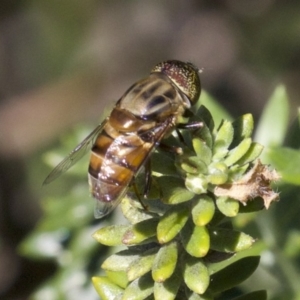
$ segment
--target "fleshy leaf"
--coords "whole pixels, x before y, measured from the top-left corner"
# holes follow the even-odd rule
[[[161,219],[157,227],[157,237],[160,243],[162,244],[166,243],[170,241],[178,234],[185,224],[188,219],[189,213],[189,208],[183,205],[179,205],[172,207]]]
[[[151,218],[152,217],[154,215],[147,211],[143,208],[142,207],[140,203],[139,204],[141,208],[133,206],[132,204],[132,200],[130,199],[128,195],[126,196],[125,196],[121,203],[121,207],[123,214],[126,218],[131,224],[135,224],[140,222]]]
[[[125,271],[114,271],[106,270],[105,272],[110,281],[116,284],[120,287],[125,289],[127,286],[129,282],[127,275]]]
[[[226,183],[228,179],[228,168],[225,163],[219,162],[214,162],[210,164],[208,170],[209,172],[208,179],[210,183],[216,185],[220,185]]]
[[[146,274],[130,283],[130,284],[126,289],[124,292],[123,297],[122,299],[143,300],[153,293],[153,288],[154,290],[153,284],[154,284],[150,274]]]
[[[123,250],[119,252],[114,254],[109,257],[103,262],[101,267],[106,270],[115,271],[126,271],[130,264],[134,261],[139,257],[139,253],[131,250]]]
[[[214,300],[214,298],[212,294],[211,294],[209,290],[208,289],[205,293],[200,295],[200,294],[195,293],[191,291],[186,291],[187,296],[186,299],[189,300]]]
[[[209,284],[210,280],[208,270],[204,263],[199,259],[191,257],[186,257],[185,264],[183,271],[183,274],[184,280],[189,289],[190,289],[196,293],[201,294],[203,294],[206,290]]]
[[[129,266],[127,269],[127,275],[129,280],[132,281],[145,274],[151,270],[154,260],[158,250],[158,248],[152,248],[144,253],[140,256],[135,259]]]
[[[201,194],[207,192],[208,184],[208,178],[204,175],[201,174],[197,175],[187,174],[186,180],[185,181],[186,187],[192,194],[193,196],[193,193],[197,194]]]
[[[236,286],[242,282],[250,276],[256,269],[259,263],[260,258],[257,256],[253,256],[249,257],[245,257],[235,262],[221,270],[212,275],[211,276],[211,280],[209,288],[215,294],[229,289]],[[239,274],[239,276],[234,276],[234,274]]]
[[[194,195],[193,193],[187,190],[182,179],[174,177],[168,176],[164,176],[157,178],[157,180],[159,184],[163,189],[162,191],[163,195],[163,202],[167,204],[176,204],[184,202],[190,200]]]
[[[192,216],[194,223],[198,226],[202,226],[208,224],[211,220],[214,215],[215,211],[215,206],[214,202],[212,198],[206,195],[199,195],[197,199],[195,199],[193,204],[192,211]]]
[[[213,154],[214,152],[213,160],[218,160],[226,156],[229,147],[232,142],[233,138],[234,130],[231,122],[225,120],[225,121],[222,122],[221,126],[218,131],[215,138],[214,145]]]
[[[176,242],[172,242],[170,243],[165,245],[161,247],[156,256],[153,263],[152,270],[152,277],[155,282],[163,282],[170,277],[173,273],[175,269],[177,263],[178,253],[178,247]]]
[[[145,240],[154,236],[155,236],[156,232],[156,227],[158,222],[158,218],[151,218],[153,219],[148,219],[135,224],[127,229],[127,230],[124,234],[122,239],[122,243],[126,245],[132,245],[137,244]]]
[[[222,252],[238,252],[247,249],[252,246],[252,245],[255,241],[252,237],[242,232],[236,231],[231,229],[219,228],[211,228],[209,229],[210,233],[211,249],[216,250]]]
[[[228,155],[224,161],[224,163],[228,166],[230,166],[234,164],[245,155],[250,148],[252,142],[251,138],[246,138],[238,145],[234,148],[229,151]]]
[[[198,257],[203,257],[208,253],[210,246],[210,238],[209,233],[206,227],[204,226],[196,226],[191,222],[187,222],[187,223],[181,232],[181,237],[183,245],[185,249],[191,256]]]
[[[94,286],[101,299],[106,300],[108,300],[113,299],[119,295],[123,292],[123,289],[118,286],[110,281],[107,277],[102,276],[100,277],[93,277],[92,280]]]
[[[161,152],[159,153],[156,152],[152,154],[151,159],[151,163],[152,171],[154,171],[156,173],[164,175],[173,175],[177,173],[176,168],[174,164],[174,160],[171,156]]]
[[[121,245],[122,243],[123,236],[128,229],[131,228],[131,225],[113,225],[111,226],[103,227],[98,230],[93,234],[93,238],[97,240],[100,243],[107,246],[114,246]]]
[[[236,147],[243,139],[251,137],[252,131],[253,131],[254,123],[253,116],[250,114],[246,114],[238,118],[232,123],[234,130],[234,135],[232,143],[230,146],[230,148]]]
[[[240,205],[239,205],[238,201],[235,200],[228,197],[218,197],[216,201],[216,204],[218,208],[225,216],[229,217],[233,217],[237,215],[238,214]]]
[[[248,150],[236,163],[240,165],[243,165],[251,162],[258,158],[262,152],[264,148],[261,144],[255,143],[253,141]]]
[[[177,274],[174,272],[172,276],[170,278],[163,282],[155,282],[154,285],[154,295],[155,299],[158,299],[171,300],[175,299],[179,288],[181,283],[181,277]]]
[[[196,137],[197,138],[193,138],[192,143],[193,143],[193,147],[197,155],[198,159],[201,159],[207,166],[210,162],[212,157],[212,151],[211,149],[204,140],[201,139]]]

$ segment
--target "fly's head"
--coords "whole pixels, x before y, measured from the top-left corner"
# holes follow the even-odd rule
[[[174,60],[168,60],[170,61],[165,61],[158,64],[152,69],[151,73],[156,73],[156,72],[164,74],[168,76],[168,77],[183,94],[185,96],[189,99],[189,106],[193,105],[199,100],[201,90],[201,86],[199,74],[199,70],[193,64],[189,63],[185,63],[180,61]]]

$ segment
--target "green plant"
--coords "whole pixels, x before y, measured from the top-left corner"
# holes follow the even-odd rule
[[[159,151],[153,155],[153,180],[157,186],[153,188],[144,204],[148,207],[147,212],[137,200],[125,197],[121,204],[122,211],[129,224],[104,226],[93,235],[96,240],[105,246],[126,246],[125,250],[120,251],[105,260],[101,267],[106,271],[106,276],[94,277],[93,282],[102,299],[144,299],[148,297],[158,299],[213,299],[222,292],[235,286],[251,275],[258,265],[258,257],[247,257],[236,261],[228,259],[234,254],[251,247],[255,240],[250,236],[234,229],[231,221],[238,213],[253,212],[268,206],[279,197],[270,187],[271,182],[279,179],[277,173],[257,160],[263,149],[260,144],[252,142],[253,118],[249,113],[232,122],[223,120],[217,128],[209,111],[202,104],[190,121],[200,121],[204,123],[200,129],[184,132],[185,145],[180,145],[184,151],[182,155],[172,155]],[[173,146],[179,143],[172,135],[166,142]],[[259,297],[265,297],[265,291]]]
[[[230,117],[204,92],[201,97],[201,106],[194,117],[204,122],[206,126],[195,132],[183,131],[186,146],[181,144],[172,136],[165,142],[183,147],[184,155],[171,155],[161,151],[154,153],[152,159],[154,180],[148,199],[142,200],[148,208],[146,212],[133,193],[129,193],[120,205],[129,225],[110,225],[112,216],[100,222],[104,227],[95,231],[99,226],[92,219],[92,201],[83,201],[88,186],[85,181],[87,161],[82,163],[66,177],[60,188],[43,202],[45,215],[35,230],[21,246],[21,250],[26,256],[54,259],[58,265],[57,273],[34,294],[33,299],[39,299],[46,293],[52,293],[54,299],[76,299],[74,295],[87,299],[95,299],[89,277],[93,276],[93,284],[103,299],[119,299],[126,288],[125,294],[140,296],[132,299],[153,298],[153,293],[160,298],[173,299],[176,294],[178,299],[226,299],[227,291],[245,280],[258,267],[259,255],[265,249],[278,250],[276,239],[270,242],[268,230],[277,230],[265,221],[272,220],[272,209],[260,219],[258,212],[278,197],[269,187],[270,181],[278,179],[277,173],[257,161],[263,146],[252,141],[253,120],[251,115],[247,114],[230,123]],[[299,184],[299,169],[291,167],[292,162],[285,160],[284,150],[293,155],[294,165],[299,159],[299,150],[281,147],[287,135],[286,96],[282,87],[278,87],[271,99],[256,133],[256,137],[266,148],[260,158],[276,166],[285,181]],[[295,245],[298,235],[295,229],[284,242],[284,252],[280,256],[289,255],[277,269],[289,285],[284,295],[297,295],[297,285],[289,274],[297,274],[297,267],[288,260],[298,258]],[[65,154],[88,132],[80,128],[63,140],[65,145],[61,152]],[[272,115],[277,118],[276,143],[268,141],[269,135],[260,134],[268,127],[274,126],[267,115]],[[249,292],[254,288],[243,286],[248,293],[236,299],[266,299],[266,291]],[[258,223],[255,237],[261,235],[261,239],[254,244],[254,238],[243,232],[255,218]],[[47,154],[47,161],[54,166],[57,161],[57,151]],[[103,245],[98,246],[88,234],[96,231],[93,236]],[[100,263],[107,274],[98,277]],[[141,175],[137,181],[140,188],[144,185]],[[290,135],[299,130],[296,122]],[[111,245],[122,245],[122,249],[115,250]],[[237,188],[242,188],[237,194],[243,196],[235,197]],[[286,196],[292,188],[284,188]],[[289,177],[291,169],[294,175]],[[120,251],[109,257],[115,251]]]

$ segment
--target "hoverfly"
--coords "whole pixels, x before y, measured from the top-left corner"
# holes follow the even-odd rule
[[[108,214],[118,205],[137,174],[146,163],[152,153],[164,137],[168,136],[179,124],[179,120],[190,107],[197,102],[201,90],[199,74],[199,70],[192,64],[174,60],[158,63],[152,70],[149,76],[132,85],[118,101],[110,115],[63,160],[54,169],[45,180],[44,184],[50,183],[74,165],[87,151],[91,149],[91,154],[88,172],[88,177],[91,194],[96,200],[95,217],[100,218]]]

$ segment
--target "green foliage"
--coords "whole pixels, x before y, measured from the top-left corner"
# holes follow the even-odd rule
[[[203,106],[198,107],[196,114],[190,121],[203,121],[203,127],[193,132],[182,131],[186,145],[181,145],[173,135],[165,142],[182,147],[184,153],[180,156],[158,151],[152,155],[153,182],[148,198],[142,200],[147,209],[143,208],[133,193],[129,193],[120,204],[125,219],[111,225],[110,218],[101,221],[101,227],[93,221],[91,199],[85,200],[87,195],[86,170],[87,161],[83,162],[67,176],[49,188],[55,191],[43,201],[44,216],[36,228],[20,247],[20,251],[28,257],[55,260],[58,267],[57,273],[33,294],[32,299],[40,299],[51,293],[53,299],[71,299],[76,294],[85,299],[97,299],[89,278],[102,299],[229,299],[226,293],[232,292],[234,299],[266,299],[266,291],[253,291],[255,284],[244,282],[257,268],[259,261],[258,255],[269,249],[274,257],[273,267],[279,272],[278,290],[270,287],[270,280],[275,280],[272,273],[260,281],[266,284],[257,287],[268,289],[269,299],[295,298],[300,295],[298,284],[299,272],[293,261],[299,260],[299,231],[296,226],[293,231],[288,230],[291,219],[299,223],[296,206],[300,194],[296,187],[288,186],[283,183],[299,185],[299,149],[295,148],[295,137],[299,139],[299,118],[289,131],[287,121],[288,102],[284,88],[280,86],[276,90],[263,114],[256,132],[256,143],[250,138],[254,127],[252,115],[247,114],[234,121],[219,107],[208,94],[204,93],[201,98],[209,110]],[[258,213],[266,204],[275,200],[277,196],[269,185],[271,181],[279,179],[264,164],[258,165],[257,160],[259,156],[277,169],[282,177],[281,186],[281,202],[271,207],[267,214]],[[81,129],[64,139],[65,145],[59,152],[66,154],[89,132]],[[57,150],[46,155],[50,165],[54,166],[57,162]],[[257,230],[250,230],[251,234],[262,241],[257,243],[247,232],[255,217]],[[246,292],[242,295],[234,293],[238,284]],[[143,175],[137,179],[138,187],[143,188]],[[254,185],[254,181],[262,181],[264,186]],[[276,131],[273,119],[269,116],[276,116]],[[91,238],[92,232],[94,237],[101,246]],[[262,145],[266,146],[262,155]],[[99,270],[100,264],[104,273]],[[272,129],[272,135],[267,134]]]
[[[94,283],[102,299],[143,299],[153,294],[156,300],[164,297],[171,299],[191,298],[200,299],[213,299],[223,291],[233,288],[251,275],[257,267],[259,259],[255,257],[244,258],[217,270],[212,269],[210,265],[227,259],[234,254],[250,248],[255,241],[251,236],[233,228],[230,218],[238,214],[240,206],[252,200],[254,193],[252,189],[252,181],[264,182],[260,177],[268,174],[264,171],[256,171],[256,160],[262,150],[262,146],[252,142],[253,119],[249,113],[233,122],[224,120],[216,129],[212,116],[204,106],[200,106],[192,121],[203,121],[202,128],[184,133],[185,143],[182,155],[172,155],[162,152],[158,153],[153,169],[159,193],[152,191],[153,198],[149,197],[143,200],[143,204],[148,207],[147,212],[134,196],[125,198],[121,204],[121,208],[130,224],[103,227],[94,233],[94,238],[103,245],[127,246],[127,250],[120,251],[105,260],[101,267],[107,272],[113,272],[118,279],[118,274],[127,275],[121,291],[112,298],[105,295],[103,291],[116,284],[114,277],[107,278],[102,284],[103,276],[95,284],[96,276]],[[269,182],[263,184],[264,194],[273,193],[269,185],[277,176],[268,178]],[[228,195],[218,196],[215,189],[220,186],[228,189]],[[234,198],[230,197],[233,189],[238,185],[240,195]],[[261,210],[263,206],[256,206],[256,210]],[[279,196],[275,192],[273,201]],[[178,168],[174,173],[174,164]],[[265,197],[257,192],[257,196]],[[245,179],[251,174],[251,179]]]

